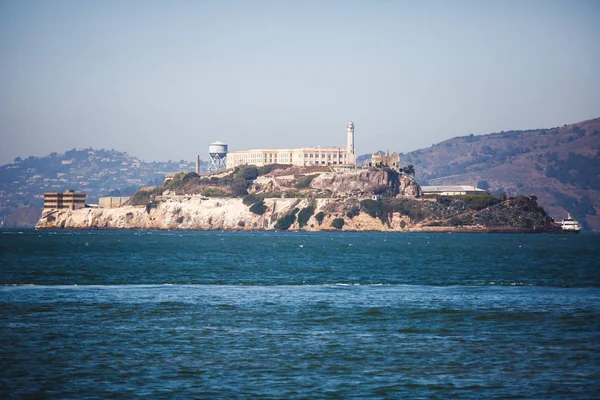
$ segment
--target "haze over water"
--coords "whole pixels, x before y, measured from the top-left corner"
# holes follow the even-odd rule
[[[265,233],[90,231],[4,231],[0,233],[0,369],[0,398],[44,397],[49,398],[109,397],[290,398],[507,398],[595,398],[600,388],[600,236],[341,233]]]

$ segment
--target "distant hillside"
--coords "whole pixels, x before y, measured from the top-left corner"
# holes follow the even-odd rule
[[[492,192],[504,191],[511,196],[523,194],[537,196],[540,204],[557,220],[563,219],[568,211],[589,230],[600,230],[600,118],[555,128],[503,132],[484,135],[457,137],[423,149],[402,155],[402,165],[411,164],[415,166],[417,180],[421,185],[464,184],[476,185]]]
[[[97,203],[99,197],[111,195],[132,195],[142,186],[162,184],[165,174],[181,171],[195,171],[195,162],[182,161],[156,162],[144,162],[126,153],[113,150],[96,149],[72,149],[63,154],[55,153],[42,157],[16,158],[14,163],[0,166],[0,226],[34,226],[40,215],[31,216],[36,212],[15,212],[24,207],[31,207],[31,211],[43,207],[43,192],[48,191],[62,191],[69,189],[87,192],[89,203]]]

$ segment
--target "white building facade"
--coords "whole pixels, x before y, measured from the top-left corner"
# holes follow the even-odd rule
[[[293,149],[264,149],[242,150],[227,153],[227,168],[232,168],[246,164],[260,166],[272,164],[284,164],[300,166],[325,165],[335,166],[338,165],[355,165],[356,161],[356,152],[354,142],[354,123],[350,122],[347,126],[347,145],[345,148],[339,147],[309,147]]]
[[[477,188],[476,186],[464,185],[445,185],[443,186],[421,186],[422,191],[424,196],[431,195],[437,195],[448,196],[461,195],[480,194],[484,194],[488,193],[485,190]]]

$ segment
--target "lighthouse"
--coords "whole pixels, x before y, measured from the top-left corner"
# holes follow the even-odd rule
[[[350,164],[355,164],[356,162],[356,153],[354,141],[354,124],[351,120],[347,126],[347,163]]]

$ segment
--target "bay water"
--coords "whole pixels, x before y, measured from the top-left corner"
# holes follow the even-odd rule
[[[120,231],[64,231],[0,230],[0,398],[459,398],[600,398],[600,235],[530,235],[359,233]]]

